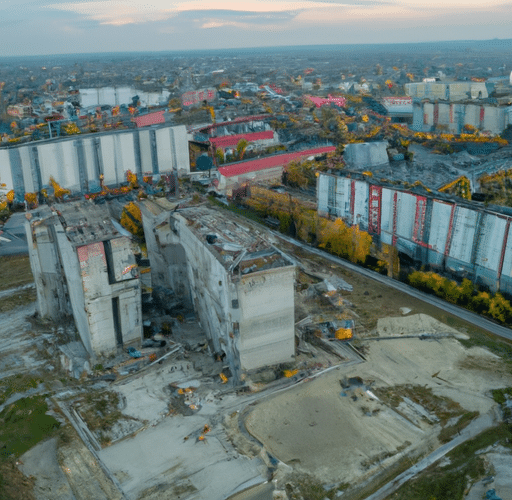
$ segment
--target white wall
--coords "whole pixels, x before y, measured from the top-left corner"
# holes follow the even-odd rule
[[[135,144],[136,134],[139,138],[142,172],[153,172],[150,132],[148,128],[139,130],[92,135],[76,136],[71,139],[65,138],[48,141],[30,143],[14,148],[14,152],[20,155],[24,192],[35,192],[37,188],[33,179],[37,179],[37,172],[33,175],[34,165],[32,148],[37,148],[42,186],[48,187],[50,175],[64,188],[77,192],[81,190],[79,161],[76,144],[82,144],[84,154],[82,167],[90,184],[89,190],[100,186],[95,157],[95,139],[100,141],[99,156],[100,166],[104,167],[105,183],[111,186],[126,182],[126,171],[138,172],[138,168]],[[182,175],[190,173],[188,140],[185,126],[155,128],[157,159],[160,173],[176,170]],[[0,149],[0,182],[5,184],[7,190],[13,189],[13,167],[8,149]]]
[[[295,356],[294,333],[294,284],[295,270],[293,266],[289,266],[249,274],[243,277],[237,285],[238,298],[241,312],[240,331],[240,358],[242,370],[250,370],[275,364],[292,362]]]

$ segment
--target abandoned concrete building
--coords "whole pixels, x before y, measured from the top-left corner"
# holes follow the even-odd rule
[[[267,366],[293,361],[295,352],[294,333],[294,287],[295,267],[290,259],[249,228],[218,212],[202,206],[195,206],[181,209],[165,200],[153,201],[146,200],[140,203],[148,253],[150,260],[153,286],[170,289],[182,301],[184,306],[195,310],[213,351],[225,359],[235,378],[239,379],[244,372]]]
[[[92,358],[114,352],[120,347],[141,339],[142,333],[141,290],[139,274],[131,240],[118,231],[111,220],[106,204],[96,205],[90,202],[82,201],[63,204],[57,204],[52,207],[44,206],[30,212],[26,227],[31,266],[36,286],[39,312],[41,316],[56,320],[72,314],[83,345]]]

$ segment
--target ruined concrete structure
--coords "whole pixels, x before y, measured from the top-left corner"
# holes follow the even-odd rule
[[[243,372],[270,365],[291,362],[294,358],[294,284],[295,268],[290,259],[264,240],[255,231],[229,218],[225,215],[202,206],[180,209],[164,201],[146,201],[140,203],[153,282],[153,286],[171,288],[187,307],[193,307],[197,313],[213,351],[225,356],[235,378],[239,379]]]
[[[130,239],[118,232],[111,221],[106,204],[97,205],[82,201],[41,207],[31,212],[26,227],[31,266],[36,285],[39,312],[41,316],[56,320],[66,315],[73,315],[81,339],[89,355],[93,357],[110,353],[130,342],[140,340],[142,336],[141,289],[138,268]]]
[[[344,159],[349,166],[355,169],[366,169],[370,167],[381,165],[387,165],[389,161],[387,153],[387,149],[389,145],[387,141],[376,141],[369,143],[350,143],[345,146]]]

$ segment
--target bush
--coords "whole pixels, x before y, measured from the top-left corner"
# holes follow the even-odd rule
[[[479,314],[488,316],[503,324],[510,324],[512,321],[512,307],[509,301],[504,298],[499,292],[492,296],[487,292],[477,292],[473,283],[469,280],[465,278],[459,286],[455,281],[443,277],[438,274],[430,272],[413,271],[408,277],[408,283],[412,286],[427,293],[432,293],[441,298],[449,302],[462,306]]]

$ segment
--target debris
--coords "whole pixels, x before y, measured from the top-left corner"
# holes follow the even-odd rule
[[[133,358],[137,359],[142,357],[142,353],[133,347],[129,347],[127,350],[127,353]]]
[[[496,493],[495,489],[491,489],[486,492],[486,497],[484,497],[488,500],[502,500],[501,498],[496,495]]]
[[[402,307],[398,309],[400,310],[401,314],[405,316],[406,315],[412,311],[410,308],[405,307]]]
[[[299,370],[297,369],[293,369],[295,370],[284,370],[283,375],[284,373],[284,377],[289,378],[290,378],[297,374]]]

